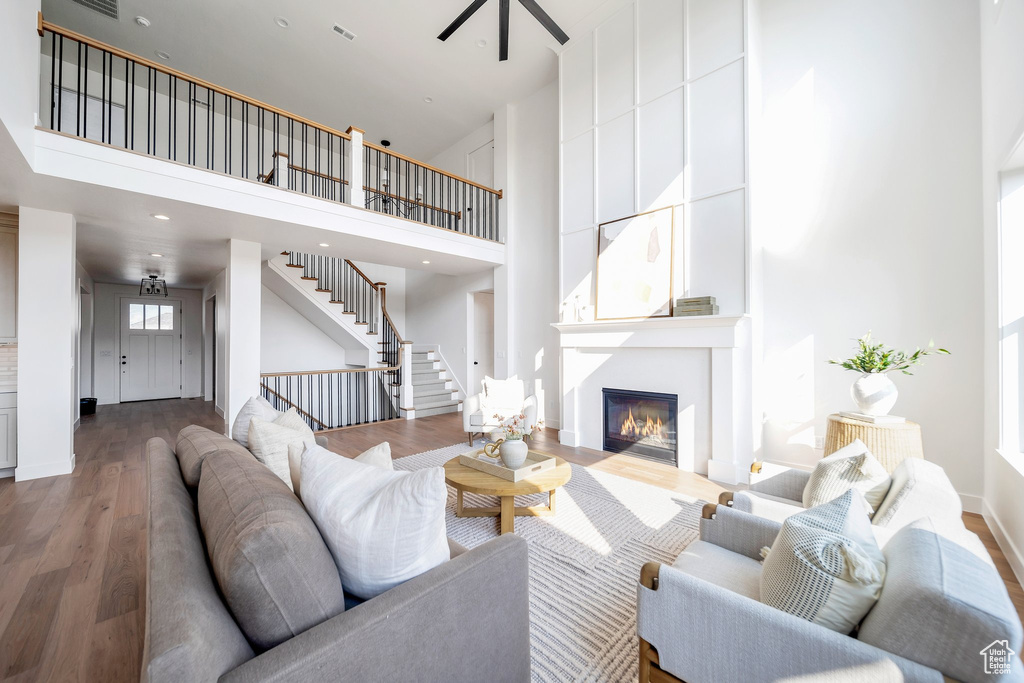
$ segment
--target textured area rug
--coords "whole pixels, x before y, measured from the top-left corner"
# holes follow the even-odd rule
[[[534,681],[628,681],[637,679],[636,588],[641,566],[650,560],[671,564],[684,548],[697,538],[702,501],[663,489],[573,464],[571,481],[557,493],[557,514],[552,517],[516,517],[515,532],[529,543],[532,674]],[[470,549],[498,536],[497,518],[456,518],[455,513],[455,491],[449,487],[447,527],[449,537]],[[413,470],[440,465],[468,449],[465,443],[398,459],[394,463],[396,469]],[[497,505],[497,498],[465,494],[466,506]],[[517,506],[547,504],[547,493],[516,498]]]

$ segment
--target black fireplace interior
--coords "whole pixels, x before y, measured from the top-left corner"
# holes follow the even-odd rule
[[[624,453],[677,466],[677,396],[668,394],[612,389],[604,388],[603,392],[604,434],[603,448],[607,451]]]

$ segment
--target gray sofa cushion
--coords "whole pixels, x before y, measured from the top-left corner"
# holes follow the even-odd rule
[[[749,557],[726,549],[707,541],[699,540],[687,546],[672,566],[692,576],[725,588],[733,592],[755,600],[760,600],[761,563]]]
[[[194,489],[198,486],[203,462],[206,457],[219,450],[226,450],[248,455],[253,457],[245,447],[228,437],[197,425],[191,425],[181,430],[177,437],[175,451],[185,484]]]
[[[953,678],[964,681],[993,680],[984,674],[980,651],[996,640],[1008,640],[1012,651],[1021,652],[1022,627],[1004,584],[995,569],[961,546],[935,533],[931,520],[924,519],[904,527],[885,545],[884,552],[887,563],[887,576],[878,601],[861,625],[859,636],[860,640],[936,669]]]
[[[337,568],[314,523],[284,482],[247,452],[243,455],[228,451],[219,451],[204,459],[198,491],[199,516],[214,573],[226,603],[249,641],[258,649],[268,649],[344,611],[344,598]]]
[[[162,439],[154,438],[147,443],[149,508],[146,626],[142,681],[150,683],[176,683],[180,681],[215,681],[223,674],[253,657],[254,653],[218,595],[207,565],[191,498],[183,483],[174,454]]]

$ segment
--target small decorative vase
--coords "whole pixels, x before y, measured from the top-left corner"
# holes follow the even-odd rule
[[[878,416],[887,415],[894,405],[898,397],[898,390],[886,373],[865,373],[855,381],[851,388],[851,396],[862,414]]]
[[[510,469],[519,469],[524,463],[528,454],[528,446],[524,440],[519,439],[517,440],[506,440],[501,443],[499,449],[500,458],[505,466]]]

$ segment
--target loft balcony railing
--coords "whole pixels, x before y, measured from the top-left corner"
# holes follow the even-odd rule
[[[43,80],[49,75],[49,86],[41,88],[42,123],[56,132],[349,205],[496,242],[502,242],[498,208],[502,193],[363,140],[364,132],[354,127],[342,132],[44,21],[39,15]]]

